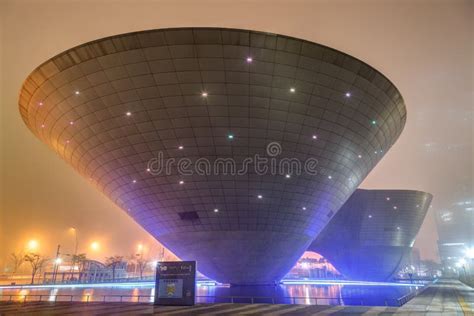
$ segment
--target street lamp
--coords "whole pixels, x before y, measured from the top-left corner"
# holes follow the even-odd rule
[[[469,247],[471,248],[467,248],[465,251],[465,254],[467,258],[472,259],[474,259],[474,247]]]
[[[30,240],[27,245],[28,249],[28,250],[33,251],[38,249],[39,245],[38,241],[33,239],[34,240]]]
[[[98,251],[100,248],[100,244],[96,241],[95,241],[90,244],[90,248],[94,251]]]
[[[70,274],[70,278],[72,279],[74,275],[74,270],[76,263],[78,247],[78,237],[77,230],[75,227],[71,227],[70,230],[70,231],[74,233],[75,239],[74,253],[72,257],[71,263]]]

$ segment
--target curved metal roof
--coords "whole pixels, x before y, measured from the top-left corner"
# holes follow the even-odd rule
[[[183,258],[199,258],[201,271],[221,281],[246,282],[250,275],[229,279],[226,275],[242,275],[242,271],[228,271],[251,253],[250,248],[259,249],[266,248],[278,268],[264,279],[275,280],[291,267],[293,258],[300,255],[397,139],[406,123],[405,103],[395,86],[375,69],[348,55],[318,44],[285,36],[245,30],[210,28],[178,28],[129,33],[101,39],[73,48],[46,61],[27,78],[20,94],[20,113],[32,132],[131,216],[149,232]],[[256,154],[268,159],[296,159],[301,162],[317,159],[317,174],[276,174],[269,171],[264,174],[257,172],[255,160],[246,166],[250,169],[243,174],[199,174],[185,175],[176,168],[177,161],[186,157],[194,168],[200,158],[212,162],[219,158],[232,158],[238,168]],[[165,174],[147,170],[159,155],[176,164]],[[216,272],[219,260],[232,260],[235,264]],[[273,246],[271,241],[283,237],[294,242]],[[276,156],[269,155],[266,148],[270,142],[277,147]],[[235,238],[246,245],[228,252]],[[259,262],[245,262],[246,266],[260,266]],[[217,238],[223,242],[217,247],[211,242]],[[183,237],[191,242],[185,247],[181,241]],[[211,249],[204,257],[202,248]]]

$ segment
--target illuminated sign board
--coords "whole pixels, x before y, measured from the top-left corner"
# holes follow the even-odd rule
[[[155,305],[195,305],[196,269],[196,261],[182,261],[180,262],[158,262],[156,273],[155,296]]]

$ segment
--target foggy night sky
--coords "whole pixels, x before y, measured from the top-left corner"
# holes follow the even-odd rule
[[[294,1],[217,1],[144,1],[118,1],[0,0],[0,161],[0,268],[2,272],[7,253],[23,248],[29,239],[40,240],[40,252],[52,258],[59,242],[66,251],[73,251],[74,237],[67,229],[73,225],[78,231],[79,251],[101,260],[107,255],[132,253],[139,242],[146,244],[153,256],[159,249],[152,237],[35,137],[21,120],[18,107],[18,96],[22,83],[34,68],[60,52],[89,41],[117,34],[156,28],[203,26],[238,28],[277,33],[313,41],[340,50],[364,61],[384,74],[397,86],[404,98],[408,114],[406,126],[397,142],[363,182],[362,188],[387,189],[409,189],[427,191],[434,195],[433,203],[415,244],[421,251],[422,259],[437,259],[437,235],[433,214],[457,201],[474,197],[473,186],[473,1],[376,0]],[[100,241],[102,251],[93,255],[87,247],[94,240]]]

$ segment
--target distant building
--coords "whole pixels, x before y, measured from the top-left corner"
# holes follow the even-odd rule
[[[58,272],[44,272],[44,283],[54,283],[54,279],[58,283],[73,283],[77,282],[88,283],[106,282],[126,278],[127,276],[126,267],[127,263],[123,262],[117,265],[114,272],[112,268],[105,265],[99,261],[91,260],[86,260],[80,270],[78,267],[62,266]]]
[[[457,274],[463,269],[460,264],[467,256],[467,250],[474,248],[474,198],[453,203],[449,208],[443,209],[437,212],[436,220],[439,238],[438,241],[438,248],[444,275]]]
[[[318,254],[315,254],[311,252],[307,252],[298,261],[295,265],[285,277],[291,279],[295,278],[296,279],[308,278],[315,279],[337,279],[343,276],[323,257]],[[308,253],[311,256],[307,256]]]

